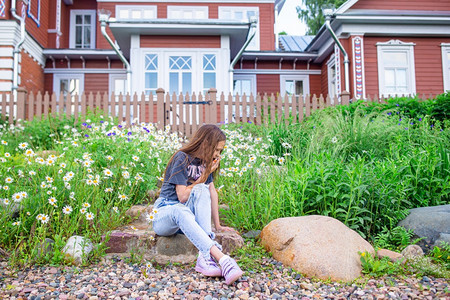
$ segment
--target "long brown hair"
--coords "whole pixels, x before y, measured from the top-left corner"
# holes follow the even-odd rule
[[[176,152],[172,156],[169,161],[165,170],[164,177],[167,172],[168,167],[172,163],[175,156],[180,151],[185,153],[194,158],[198,158],[201,160],[201,164],[205,166],[205,169],[201,176],[201,182],[206,182],[208,177],[211,172],[213,162],[213,158],[214,152],[219,142],[226,141],[226,137],[222,130],[218,126],[211,124],[205,124],[199,128],[189,142]],[[187,166],[188,162],[188,156],[183,163]],[[219,168],[217,168],[214,173],[216,173]]]

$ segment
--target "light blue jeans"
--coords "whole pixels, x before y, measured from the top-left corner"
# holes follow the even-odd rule
[[[209,185],[203,184],[198,184],[194,186],[188,199],[184,204],[174,200],[169,200],[162,198],[157,199],[154,206],[157,210],[153,223],[153,229],[157,235],[164,236],[175,235],[180,229],[206,259],[210,259],[210,248],[215,245],[222,251],[221,245],[214,241],[215,236],[211,229],[211,197],[209,189]]]

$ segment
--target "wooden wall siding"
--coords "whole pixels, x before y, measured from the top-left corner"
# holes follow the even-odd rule
[[[221,41],[220,36],[185,36],[181,35],[175,36],[151,36],[147,35],[145,36],[141,36],[140,41],[140,47],[143,48],[221,48]]]
[[[280,90],[280,76],[277,74],[257,74],[256,77],[256,85],[257,93],[278,93]]]
[[[244,6],[259,7],[260,19],[260,50],[274,50],[274,44],[275,40],[273,28],[274,20],[273,12],[274,6],[271,4],[229,3],[212,3],[208,4],[202,3],[193,3],[188,5],[202,6],[208,6],[209,17],[213,19],[218,19],[218,6]],[[167,5],[178,6],[187,5],[186,3],[172,3],[152,2],[150,1],[145,3],[147,5],[157,5],[157,14],[158,18],[167,18]],[[100,49],[109,49],[111,48],[100,32],[99,23],[97,26],[97,47]],[[112,17],[115,17],[115,5],[118,4],[113,2],[109,3],[102,2],[98,4],[98,10],[103,8],[112,12]],[[130,2],[126,5],[144,5],[143,2]],[[108,28],[108,33],[111,34]],[[68,20],[70,17],[69,13]]]
[[[52,93],[53,91],[53,74],[45,73],[44,76],[44,92]]]
[[[4,121],[8,115],[10,124],[16,120],[30,120],[42,118],[51,115],[62,119],[64,114],[73,116],[77,122],[85,120],[86,113],[90,110],[117,118],[128,126],[134,123],[153,123],[160,129],[164,129],[167,125],[172,131],[188,137],[192,135],[200,125],[207,123],[215,124],[252,122],[259,125],[280,122],[287,124],[300,122],[310,115],[312,111],[330,106],[332,101],[329,97],[304,95],[300,95],[296,97],[280,96],[276,94],[262,94],[246,96],[217,94],[216,89],[211,89],[204,95],[171,95],[162,89],[158,89],[155,95],[118,95],[96,92],[65,98],[63,94],[35,93],[18,92],[18,98],[13,100],[10,93],[0,93],[0,116]],[[349,105],[349,96],[342,96],[339,102],[337,98],[333,99],[335,104]]]
[[[403,42],[412,42],[416,44],[414,47],[415,69],[416,81],[416,90],[417,94],[434,94],[443,92],[443,81],[442,64],[441,43],[450,43],[450,38],[399,38]],[[386,42],[392,39],[392,37],[364,37],[365,67],[366,95],[379,94],[378,85],[378,75],[377,52],[376,42]]]
[[[109,90],[109,74],[93,74],[87,73],[86,75],[85,73],[84,85],[84,89],[86,93],[90,93],[91,92],[95,93],[100,92],[108,92]]]
[[[328,88],[328,68],[327,63],[329,60],[331,56],[331,53],[323,62],[323,63],[321,67],[321,76],[320,74],[321,81],[320,79],[321,85],[321,94],[327,95],[329,93]]]
[[[319,95],[323,94],[322,91],[322,76],[320,75],[311,75],[309,76],[310,84],[310,94],[313,95]]]
[[[245,60],[245,58],[242,62],[242,69],[255,69],[255,67],[260,70],[278,70],[280,67],[279,60],[258,60],[255,65],[255,60]],[[281,64],[281,70],[292,70],[294,67],[294,60],[283,60]],[[299,61],[298,59],[295,65],[295,70],[308,70],[308,65],[307,61]],[[321,70],[321,64],[316,64],[310,63],[309,68],[311,70]],[[235,68],[236,70],[241,69],[241,62],[240,60],[236,63]]]
[[[425,2],[421,0],[360,0],[351,7],[351,9],[364,9],[397,10],[408,10],[445,11],[450,11],[450,1],[446,0],[429,0]]]
[[[37,4],[40,3],[40,26],[32,19],[27,14],[26,23],[26,30],[42,47],[47,48],[48,46],[48,29],[53,27],[49,27],[49,0],[42,0],[40,1],[32,1],[32,8],[31,13],[37,17]],[[17,13],[21,16],[21,5],[17,5]]]

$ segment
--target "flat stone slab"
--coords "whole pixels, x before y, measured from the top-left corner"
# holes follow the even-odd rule
[[[155,260],[158,264],[176,263],[187,264],[195,261],[199,252],[194,245],[182,234],[177,234],[169,237],[157,236],[153,230],[151,224],[147,223],[146,214],[151,212],[154,207],[150,206],[137,205],[130,208],[125,214],[134,220],[129,224],[120,227],[112,231],[106,244],[108,256],[117,255],[124,256],[132,253],[141,257],[147,260]],[[215,240],[222,245],[224,253],[229,254],[236,249],[241,248],[244,244],[243,238],[236,232],[217,232]]]

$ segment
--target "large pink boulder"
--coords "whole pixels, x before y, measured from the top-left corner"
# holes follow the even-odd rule
[[[374,248],[358,234],[339,221],[330,217],[315,215],[307,216],[282,218],[271,221],[261,232],[261,242],[267,251],[271,252],[276,260],[281,261],[284,265],[289,266],[298,271],[308,276],[316,277],[325,280],[329,279],[337,281],[350,281],[362,275],[361,270],[360,256],[357,252],[363,252],[367,251],[374,254]]]

